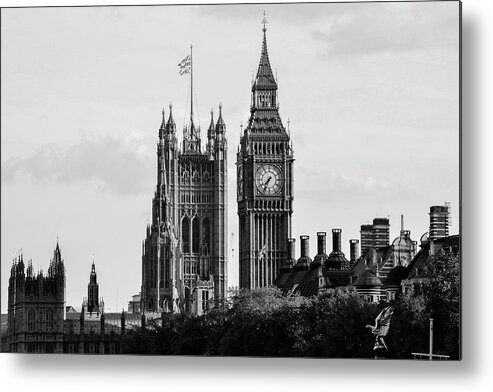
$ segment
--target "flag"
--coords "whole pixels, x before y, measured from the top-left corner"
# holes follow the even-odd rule
[[[265,248],[267,248],[267,244],[264,244],[264,245],[260,251],[258,257],[258,259],[259,261],[263,259],[266,254],[267,249]]]
[[[192,72],[191,71],[191,55],[189,55],[178,64],[179,68],[179,74],[181,75]]]

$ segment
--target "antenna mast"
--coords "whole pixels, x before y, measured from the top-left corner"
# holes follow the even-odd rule
[[[192,124],[193,122],[193,62],[192,51],[193,47],[194,46],[190,45],[190,65],[191,91],[191,105],[190,120]]]

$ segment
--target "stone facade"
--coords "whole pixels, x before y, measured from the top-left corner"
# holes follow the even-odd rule
[[[179,311],[200,314],[225,298],[227,286],[227,155],[226,127],[222,115],[222,109],[220,105],[218,120],[214,123],[212,110],[210,124],[207,134],[207,142],[205,152],[201,146],[200,127],[195,125],[191,116],[189,125],[184,127],[181,149],[178,145],[176,127],[170,104],[169,119],[165,121],[164,110],[157,146],[157,185],[152,204],[152,223],[147,227],[145,240],[142,245],[142,267],[141,308],[143,312]]]
[[[22,255],[14,259],[9,280],[8,297],[8,311],[7,348],[9,352],[32,353],[63,353],[63,325],[65,306],[65,269],[58,243],[57,244],[46,275],[41,271],[35,274],[31,262],[25,267]]]

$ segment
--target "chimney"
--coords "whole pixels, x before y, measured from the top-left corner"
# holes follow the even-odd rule
[[[326,232],[317,232],[317,236],[318,252],[317,252],[319,255],[327,253],[326,252]]]
[[[341,252],[341,232],[342,230],[338,228],[334,228],[336,229],[332,229],[333,247],[333,252]]]
[[[303,236],[300,236],[301,244],[301,257],[309,257],[309,236],[305,235],[301,235]]]
[[[287,259],[293,262],[296,260],[295,257],[295,241],[297,241],[293,238],[288,238],[287,241]]]
[[[357,239],[350,239],[349,244],[350,242],[350,259],[351,265],[354,265],[359,257],[359,240]]]
[[[284,273],[289,273],[297,262],[295,258],[295,239],[293,238],[288,238],[287,241],[287,257],[283,262],[280,267],[280,270],[281,274]]]

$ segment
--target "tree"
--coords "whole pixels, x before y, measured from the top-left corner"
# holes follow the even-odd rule
[[[393,347],[393,356],[400,358],[412,358],[412,352],[429,352],[429,319],[434,318],[434,354],[448,355],[453,359],[460,359],[460,268],[458,256],[441,250],[434,256],[430,257],[424,268],[424,278],[415,282],[413,290],[396,301],[392,324],[388,338]]]

